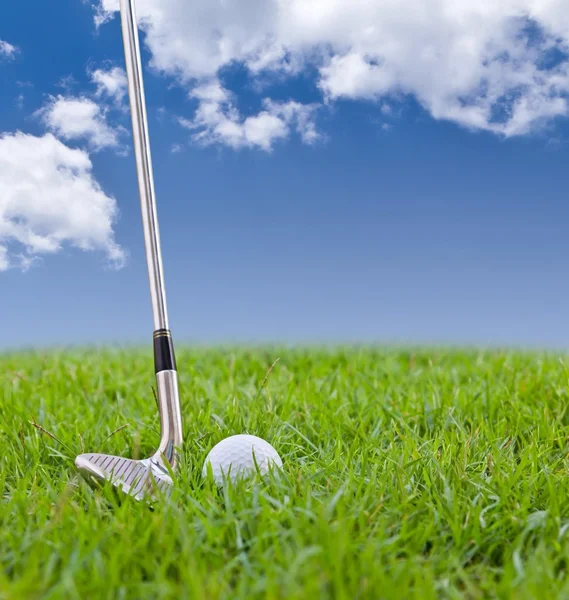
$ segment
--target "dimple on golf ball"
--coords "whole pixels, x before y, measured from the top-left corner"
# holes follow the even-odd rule
[[[205,460],[202,473],[205,478],[208,471],[208,467],[210,463],[215,481],[219,485],[223,484],[224,476],[234,481],[238,478],[247,476],[259,471],[261,475],[266,474],[271,466],[282,468],[282,461],[276,450],[266,441],[256,436],[242,434],[229,437],[221,441],[210,451]]]

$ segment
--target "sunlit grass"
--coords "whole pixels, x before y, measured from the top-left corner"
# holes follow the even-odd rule
[[[424,598],[568,598],[567,561],[569,554],[568,359],[554,355],[357,349],[333,350],[266,349],[184,350],[178,352],[185,432],[183,464],[173,495],[150,511],[146,505],[126,499],[121,504],[102,492],[93,493],[77,476],[72,460],[84,449],[137,458],[151,454],[157,446],[159,427],[153,393],[152,357],[145,351],[76,351],[0,356],[0,424],[2,501],[0,508],[0,598]],[[283,458],[284,472],[265,481],[256,480],[219,490],[201,479],[205,454],[223,437],[244,432],[259,435],[274,445]],[[262,387],[267,371],[278,357],[277,363]]]

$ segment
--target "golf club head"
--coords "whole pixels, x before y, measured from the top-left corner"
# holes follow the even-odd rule
[[[173,485],[173,476],[178,466],[179,450],[182,444],[182,426],[177,377],[177,373],[174,369],[156,372],[157,398],[160,417],[161,435],[159,447],[152,457],[142,460],[134,460],[112,455],[97,453],[86,453],[78,455],[75,460],[75,464],[81,475],[94,487],[102,487],[107,481],[117,489],[139,500],[146,499],[152,500],[158,496],[169,495]],[[160,350],[159,343],[155,348]]]
[[[92,453],[78,455],[74,462],[81,475],[92,485],[101,487],[107,482],[111,483],[114,487],[138,500],[145,498],[152,499],[160,495],[169,495],[173,483],[172,479],[163,459],[158,455],[142,460],[135,460],[109,455]]]

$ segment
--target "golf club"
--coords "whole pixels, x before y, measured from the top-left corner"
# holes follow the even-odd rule
[[[152,495],[157,490],[167,493],[172,483],[170,475],[177,467],[177,449],[181,446],[183,437],[176,367],[172,338],[169,330],[153,179],[137,25],[134,0],[120,0],[120,9],[130,103],[132,116],[133,139],[138,178],[144,236],[154,323],[154,355],[158,406],[160,415],[161,437],[159,448],[150,459],[134,460],[104,454],[90,453],[77,456],[75,463],[79,471],[90,483],[101,485],[106,481],[137,499]]]

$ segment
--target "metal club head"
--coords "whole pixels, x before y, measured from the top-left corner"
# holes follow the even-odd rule
[[[176,369],[167,369],[156,372],[157,390],[157,397],[161,428],[161,441],[158,449],[152,457],[142,460],[134,460],[111,455],[96,453],[82,454],[76,457],[75,464],[81,475],[92,485],[99,488],[107,481],[119,490],[139,500],[145,498],[152,499],[161,495],[168,495],[173,484],[171,474],[176,470],[178,462],[178,451],[182,443],[182,426]],[[159,366],[170,356],[173,362],[173,352],[170,334],[163,333],[155,337],[155,355]]]
[[[173,482],[168,470],[160,456],[154,456],[148,459],[140,460],[135,460],[103,454],[90,453],[79,455],[76,459],[75,463],[82,476],[94,486],[102,486],[107,481],[126,494],[131,496],[138,500],[145,498],[153,498],[160,494],[169,495]]]

